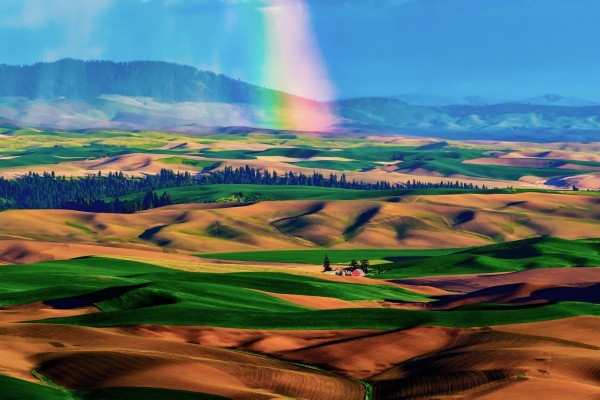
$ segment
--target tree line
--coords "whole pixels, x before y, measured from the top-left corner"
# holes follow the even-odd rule
[[[247,166],[237,168],[227,167],[217,171],[204,172],[194,176],[188,172],[178,173],[163,168],[157,175],[146,175],[142,177],[128,177],[121,172],[104,174],[99,173],[77,178],[57,175],[53,172],[39,174],[31,172],[21,177],[9,180],[0,177],[0,210],[13,209],[70,209],[84,211],[128,213],[172,204],[172,200],[166,191],[159,195],[154,192],[167,188],[221,184],[245,184],[306,186],[364,190],[419,189],[463,189],[467,190],[488,189],[485,185],[480,187],[471,183],[457,182],[445,182],[433,183],[414,180],[403,183],[391,183],[387,181],[367,182],[348,179],[345,174],[325,176],[315,172],[311,174],[288,172],[279,175],[276,171],[261,170]],[[120,199],[124,196],[145,192],[143,199]]]
[[[327,177],[320,173],[314,172],[308,175],[301,172],[287,172],[280,174],[275,171],[257,169],[247,166],[238,168],[226,167],[221,170],[199,174],[196,179],[199,185],[210,184],[250,184],[273,185],[308,186],[364,190],[427,189],[462,189],[471,190],[488,189],[486,185],[481,186],[463,182],[440,181],[436,183],[419,181],[414,179],[403,183],[393,183],[383,180],[375,182],[365,182],[361,180],[349,180],[343,172],[340,176],[332,173]]]
[[[153,191],[174,187],[192,186],[196,184],[194,177],[189,173],[176,173],[163,168],[157,175],[147,175],[141,178],[128,177],[121,172],[117,173],[97,174],[79,178],[57,176],[54,172],[39,174],[31,172],[24,176],[10,180],[0,178],[0,209],[71,209],[83,211],[108,212],[130,212],[167,205],[173,203],[166,192],[162,196],[154,195]],[[120,200],[119,197],[141,192],[146,192],[146,196],[141,200]],[[104,201],[111,198],[115,199],[111,202]]]
[[[91,199],[79,198],[74,201],[66,203],[62,208],[67,209],[82,211],[110,213],[132,213],[138,211],[161,207],[173,204],[172,199],[165,190],[160,196],[151,190],[146,192],[143,200],[122,200],[117,197],[111,201],[106,201],[102,199]]]

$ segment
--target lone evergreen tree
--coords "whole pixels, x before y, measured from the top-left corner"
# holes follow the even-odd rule
[[[323,261],[323,272],[333,271],[332,270],[330,260],[327,255],[326,255]]]
[[[369,268],[370,266],[369,261],[365,259],[366,260],[361,260],[360,264],[360,268],[366,273],[365,274],[369,272]]]

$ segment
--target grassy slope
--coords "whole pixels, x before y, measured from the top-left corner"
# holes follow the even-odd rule
[[[67,391],[49,387],[13,378],[0,375],[0,399],[5,400],[71,400]]]
[[[453,254],[396,262],[382,267],[390,270],[375,277],[383,279],[393,279],[423,276],[501,272],[508,272],[539,268],[587,266],[600,266],[600,240],[584,240],[572,241],[551,237],[542,237],[497,244],[459,251]]]
[[[159,195],[166,191],[170,196],[175,204],[183,204],[209,202],[213,202],[221,198],[228,198],[241,191],[246,196],[258,196],[265,197],[271,200],[354,200],[393,197],[411,195],[429,195],[475,193],[513,193],[509,189],[487,190],[435,189],[400,190],[359,190],[319,187],[297,186],[286,186],[243,184],[219,184],[212,185],[172,188],[162,189],[155,192]],[[146,193],[142,192],[120,197],[121,200],[141,200]]]
[[[214,310],[222,308],[245,310],[268,310],[272,312],[299,311],[303,308],[259,292],[259,290],[281,293],[333,297],[350,301],[383,299],[392,297],[408,300],[424,300],[424,297],[402,289],[384,285],[355,285],[321,280],[316,278],[277,273],[234,273],[228,274],[194,273],[163,268],[136,262],[104,258],[84,258],[75,260],[3,267],[0,271],[1,292],[0,305],[21,304],[36,301],[79,296],[83,302],[94,303],[106,310],[152,306],[161,304],[179,306],[185,303]],[[112,287],[112,293],[96,293]]]
[[[295,250],[273,251],[240,252],[222,253],[198,254],[203,257],[227,260],[254,261],[259,262],[305,263],[308,264],[321,264],[326,254],[333,264],[344,264],[349,263],[352,259],[359,260],[393,260],[401,258],[428,257],[453,253],[461,249],[454,249],[400,250],[375,249],[345,250],[336,250],[320,249],[318,250]]]
[[[253,155],[257,152],[242,150],[223,150],[217,151],[211,149],[207,150],[200,150],[199,155],[206,158],[223,159],[241,159],[243,160],[256,159],[255,155]]]
[[[357,161],[348,161],[326,160],[321,160],[317,161],[303,161],[291,163],[294,165],[306,168],[325,169],[341,171],[356,171],[373,169],[379,165],[372,162],[356,160]]]
[[[140,282],[133,278],[136,274],[165,271],[163,268],[124,260],[97,258],[86,258],[63,261],[57,261],[45,263],[4,267],[0,269],[0,305],[18,304],[88,293],[109,287],[135,284]]]
[[[298,148],[287,148],[269,149],[261,152],[240,150],[234,151],[210,152],[202,153],[203,156],[233,159],[247,159],[259,156],[283,156],[293,158],[305,158],[334,155],[338,157],[347,158],[356,161],[301,161],[293,164],[308,168],[322,168],[342,171],[347,170],[353,171],[363,169],[369,169],[377,166],[376,161],[382,162],[395,163],[402,159],[398,166],[402,169],[415,169],[420,168],[441,173],[444,177],[457,174],[476,177],[512,180],[518,180],[521,176],[531,175],[541,177],[549,177],[581,174],[587,171],[561,169],[549,167],[545,168],[519,167],[472,164],[464,164],[465,160],[480,158],[490,158],[485,151],[458,147],[426,147],[419,148],[403,146],[368,146],[347,147],[333,153],[325,150],[308,147]],[[593,163],[580,164],[595,167],[600,167],[600,163]],[[558,162],[569,160],[552,160]]]
[[[0,168],[20,167],[27,166],[54,164],[61,162],[83,160],[93,158],[109,157],[139,152],[143,152],[145,150],[137,148],[106,145],[100,145],[94,143],[79,147],[64,147],[59,145],[51,147],[46,147],[31,149],[21,152],[11,153],[17,158],[6,159],[0,160]]]
[[[212,185],[165,189],[175,203],[178,204],[212,202],[220,198],[228,198],[237,193],[242,192],[245,196],[260,195],[273,200],[307,200],[311,199],[320,200],[324,200],[370,198],[380,195],[378,192],[368,191],[361,191],[346,189],[339,189],[315,187],[287,186],[277,186],[242,184],[238,185],[232,184],[225,184],[221,185]],[[137,193],[121,198],[125,200],[134,200],[140,198],[143,194]]]
[[[378,308],[361,308],[326,310],[310,310],[274,313],[262,310],[238,310],[227,307],[211,308],[189,303],[180,304],[176,307],[168,306],[159,306],[136,309],[100,313],[68,318],[59,318],[42,321],[47,323],[71,324],[93,326],[114,326],[134,324],[155,324],[213,326],[253,329],[404,329],[420,325],[466,327],[489,326],[549,320],[582,315],[600,316],[600,305],[584,303],[567,302],[534,307],[521,308],[517,307],[510,308],[440,311],[430,311]]]
[[[265,290],[273,292],[318,295],[330,295],[351,300],[381,298],[412,300],[423,300],[422,296],[388,286],[365,286],[331,282],[280,274],[247,273],[237,274],[196,274],[177,271],[142,273],[135,273],[129,276],[129,287],[112,282],[108,274],[115,274],[115,265],[94,279],[102,279],[104,288],[113,287],[112,293],[90,295],[91,288],[80,287],[79,282],[84,282],[89,278],[78,269],[99,271],[97,266],[90,267],[89,263],[106,263],[106,259],[83,259],[71,263],[60,277],[56,272],[56,263],[43,263],[26,266],[3,267],[2,283],[9,284],[18,279],[21,286],[24,276],[13,271],[23,267],[32,277],[31,268],[38,268],[37,274],[46,277],[46,287],[62,282],[60,293],[63,297],[75,294],[80,295],[80,299],[63,301],[62,305],[82,305],[81,299],[92,300],[104,312],[68,318],[51,319],[44,322],[75,324],[94,326],[113,326],[148,323],[157,324],[213,326],[265,329],[349,329],[354,328],[397,329],[420,325],[466,326],[484,326],[561,318],[578,315],[600,315],[600,305],[580,303],[565,303],[523,308],[517,307],[459,310],[440,312],[391,309],[361,309],[313,310],[291,304],[256,291]],[[26,293],[10,299],[12,304],[51,298],[44,292]],[[153,268],[140,263],[139,268]]]
[[[600,315],[600,305],[581,303],[567,303],[522,307],[473,307],[440,312],[432,311],[377,308],[363,309],[314,310],[295,305],[265,294],[259,291],[339,298],[349,301],[388,299],[406,301],[424,301],[426,297],[401,289],[386,285],[354,285],[280,273],[239,273],[223,274],[195,273],[166,269],[136,262],[99,258],[85,258],[67,261],[3,267],[0,271],[1,290],[0,305],[21,304],[40,300],[63,299],[49,304],[65,308],[94,304],[104,312],[67,318],[48,320],[48,322],[102,326],[112,326],[147,323],[181,325],[200,325],[263,329],[348,329],[352,328],[397,329],[418,325],[482,326],[554,319],[577,315]],[[542,238],[472,249],[450,255],[406,261],[412,265],[410,272],[422,275],[473,272],[473,268],[465,270],[457,268],[457,264],[439,264],[439,261],[466,254],[493,258],[507,263],[501,267],[483,269],[479,264],[474,267],[480,272],[491,272],[500,270],[593,264],[598,260],[598,244],[593,241],[567,241],[550,238]],[[387,274],[398,276],[399,272],[393,270]]]
[[[214,168],[220,164],[219,162],[215,162],[200,160],[191,159],[179,156],[173,156],[171,157],[157,159],[157,161],[167,164],[174,165],[187,165],[197,167],[201,167],[211,169],[209,168]]]
[[[200,393],[151,388],[114,388],[102,389],[91,391],[70,391],[38,384],[0,375],[0,399],[3,400],[139,400],[158,399],[181,400],[215,400],[224,399],[224,397]]]

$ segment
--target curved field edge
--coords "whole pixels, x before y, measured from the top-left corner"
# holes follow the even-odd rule
[[[48,319],[34,322],[104,327],[145,324],[156,324],[186,326],[213,326],[233,328],[264,329],[312,330],[323,329],[379,329],[384,330],[403,329],[420,326],[480,327],[552,320],[584,315],[600,316],[600,305],[576,302],[563,302],[541,306],[513,307],[492,305],[488,309],[470,310],[434,311],[391,309],[351,309],[317,310],[290,312],[233,311],[225,309],[205,309],[191,305],[175,307],[161,306],[143,309],[106,312],[73,317]]]
[[[86,303],[100,303],[118,299],[122,301],[147,301],[147,306],[160,301],[175,305],[194,304],[200,307],[218,308],[228,305],[232,309],[252,307],[252,302],[269,301],[273,307],[296,311],[297,307],[271,297],[258,291],[311,296],[331,297],[349,301],[381,300],[389,298],[417,301],[425,301],[427,297],[393,285],[357,284],[329,281],[315,277],[278,273],[207,273],[173,270],[139,262],[97,257],[90,257],[65,261],[57,261],[1,267],[0,272],[3,292],[0,296],[0,306],[24,304],[37,301],[66,300],[71,299],[64,308],[82,307]]]
[[[222,400],[226,399],[225,397],[203,393],[154,388],[120,387],[101,389],[90,391],[71,391],[61,388],[56,385],[50,385],[38,384],[6,376],[0,375],[0,388],[2,400],[113,400],[137,400],[158,399],[181,400]]]
[[[465,249],[442,255],[433,255],[429,257],[398,259],[394,262],[380,266],[383,273],[374,277],[380,279],[397,279],[424,276],[497,273],[513,272],[536,269],[576,267],[600,267],[600,239],[591,239],[569,240],[548,236],[543,236]]]
[[[267,293],[273,293],[315,296],[326,302],[328,298],[349,301],[427,302],[428,297],[391,285],[368,285],[329,281],[317,278],[280,273],[195,273],[169,269],[132,261],[91,257],[79,259],[2,267],[0,271],[3,292],[0,296],[0,305],[8,306],[42,301],[51,306],[65,309],[95,306],[104,312],[71,317],[51,319],[46,322],[96,326],[112,326],[136,324],[197,325],[229,327],[287,329],[347,329],[352,328],[397,329],[421,325],[435,325],[465,327],[495,325],[546,320],[581,315],[600,315],[600,305],[571,302],[526,306],[482,306],[441,311],[376,308],[356,308],[325,310],[311,309],[282,300]],[[471,250],[472,253],[487,253],[494,249],[498,258],[507,252],[513,256],[519,247],[512,243]],[[596,241],[574,243],[574,251],[594,250],[597,255]],[[546,239],[518,244],[527,246],[564,244],[570,242]],[[503,258],[511,262],[519,261],[514,258]]]
[[[373,265],[371,277],[377,279],[395,279],[426,276],[495,273],[512,272],[544,268],[590,266],[600,266],[600,239],[567,240],[549,236],[544,236],[477,247],[458,249],[390,250],[386,249],[338,250],[322,249],[308,250],[264,251],[199,254],[200,257],[228,260],[262,262],[284,262],[315,264],[321,264],[325,256],[328,256],[333,264],[346,263],[353,259],[360,260],[364,259],[375,260],[377,265]]]
[[[241,261],[269,262],[292,263],[321,264],[325,256],[328,256],[333,264],[348,263],[353,259],[360,260],[366,259],[371,260],[393,260],[406,258],[429,257],[436,255],[444,255],[453,253],[463,249],[434,249],[416,250],[400,249],[396,250],[388,249],[354,249],[348,250],[316,249],[314,250],[286,250],[264,251],[239,252],[217,253],[210,253],[196,254],[200,257],[215,259]]]

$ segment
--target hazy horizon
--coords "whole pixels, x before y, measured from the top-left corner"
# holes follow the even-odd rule
[[[275,0],[88,0],[8,0],[0,4],[0,38],[6,47],[0,62],[7,64],[24,64],[68,58],[122,61],[151,60],[173,62],[219,73],[251,83],[321,100],[362,96],[389,96],[409,94],[458,98],[477,96],[514,100],[552,94],[600,102],[600,52],[600,35],[595,16],[600,15],[600,3],[587,0],[492,0],[484,2],[473,0]]]

